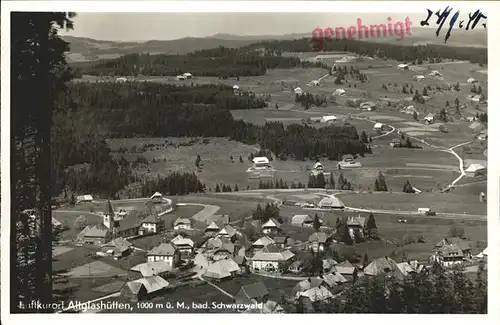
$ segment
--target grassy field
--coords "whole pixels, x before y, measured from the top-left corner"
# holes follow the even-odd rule
[[[347,206],[351,206],[361,208],[388,210],[415,211],[419,208],[426,207],[431,207],[437,214],[442,213],[459,213],[482,215],[486,215],[487,208],[486,204],[479,202],[479,196],[465,195],[451,192],[449,193],[425,193],[417,194],[395,193],[368,193],[339,195],[339,197]]]

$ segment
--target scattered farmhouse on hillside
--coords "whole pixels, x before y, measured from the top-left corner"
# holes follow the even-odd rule
[[[416,81],[420,81],[426,78],[424,77],[426,76],[421,75],[417,75],[412,78],[412,79]]]
[[[316,176],[320,174],[324,174],[325,172],[324,166],[318,161],[313,166],[310,173],[311,175]]]
[[[479,82],[477,80],[471,77],[472,78],[467,79],[467,83],[471,84]]]
[[[343,202],[341,202],[338,198],[331,196],[333,197],[325,197],[319,201],[318,206],[319,208],[326,209],[344,209],[345,206]]]
[[[402,143],[401,145],[401,139],[397,138],[393,138],[390,143],[389,146],[392,147],[396,148],[401,147]]]
[[[429,113],[425,118],[424,116],[424,121],[426,124],[430,124],[434,123],[435,119],[434,115],[431,113]]]
[[[346,95],[346,91],[344,89],[338,88],[340,89],[336,89],[333,93],[334,96],[342,96]]]
[[[186,80],[187,78],[183,75],[178,75],[177,77],[176,75],[176,80],[180,81],[181,80]]]
[[[254,158],[253,159],[254,167],[257,169],[265,168],[269,168],[271,167],[269,159],[266,157],[256,157]]]
[[[311,85],[315,86],[319,86],[320,82],[317,80],[313,80],[311,83]]]
[[[337,119],[337,117],[333,115],[329,115],[327,116],[322,116],[320,120],[321,123],[331,123],[336,121]]]
[[[486,174],[486,167],[480,164],[471,164],[465,171],[465,175],[468,177],[474,177],[481,176]]]
[[[303,90],[299,87],[298,87],[294,89],[294,93],[297,95],[301,95],[303,94]]]
[[[349,154],[343,156],[341,161],[339,163],[338,161],[337,167],[338,169],[347,168],[357,168],[362,166],[360,162],[355,161],[353,156]]]
[[[89,202],[93,202],[93,198],[92,196],[87,194],[88,195],[84,195],[78,196],[76,198],[76,202],[79,203]]]
[[[194,76],[190,73],[184,73],[183,76],[188,79],[190,79]]]
[[[398,66],[397,64],[397,69],[400,70],[409,70],[409,68],[408,64],[399,64]]]
[[[127,78],[123,77],[120,77],[116,79],[116,82],[119,83],[123,83],[127,82]]]
[[[379,122],[378,122],[374,125],[373,129],[374,131],[378,131],[379,132],[383,130],[384,126],[384,124]]]
[[[442,75],[438,70],[434,70],[430,72],[429,75],[430,76],[442,76]]]
[[[364,102],[360,103],[359,108],[361,110],[372,111],[376,110],[377,106],[377,103],[370,101],[366,102]]]

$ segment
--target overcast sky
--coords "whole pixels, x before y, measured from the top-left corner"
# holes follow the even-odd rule
[[[168,40],[189,37],[205,37],[220,33],[238,35],[277,35],[299,33],[308,33],[317,27],[323,28],[355,25],[357,18],[361,18],[365,24],[380,24],[387,23],[387,17],[392,17],[392,23],[403,21],[408,16],[411,20],[414,27],[420,27],[420,21],[426,18],[425,10],[419,14],[389,13],[385,14],[363,13],[354,14],[348,13],[79,13],[74,20],[75,30],[61,34],[92,38],[100,40],[129,41]]]

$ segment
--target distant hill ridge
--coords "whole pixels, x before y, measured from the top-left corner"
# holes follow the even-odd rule
[[[71,49],[68,55],[68,61],[73,62],[113,58],[127,54],[148,52],[152,54],[160,53],[183,54],[199,50],[215,48],[219,46],[231,48],[238,48],[262,41],[273,40],[289,40],[310,37],[312,33],[303,33],[279,35],[236,35],[219,33],[209,37],[189,37],[173,40],[161,40],[139,41],[134,42],[126,41],[98,40],[84,37],[66,36],[62,38],[71,43]],[[487,35],[485,30],[466,31],[462,30],[453,30],[452,35],[448,43],[451,46],[462,46],[487,47]],[[436,38],[434,29],[416,28],[412,28],[413,35],[397,42],[400,45],[411,45],[415,43],[444,44],[443,37]],[[371,38],[367,41],[383,42],[396,42],[393,38]],[[442,35],[446,32],[442,30]]]

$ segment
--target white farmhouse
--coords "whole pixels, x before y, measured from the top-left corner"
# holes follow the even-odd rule
[[[270,163],[268,158],[266,157],[256,157],[253,159],[254,167],[257,168],[266,168],[270,167]]]

